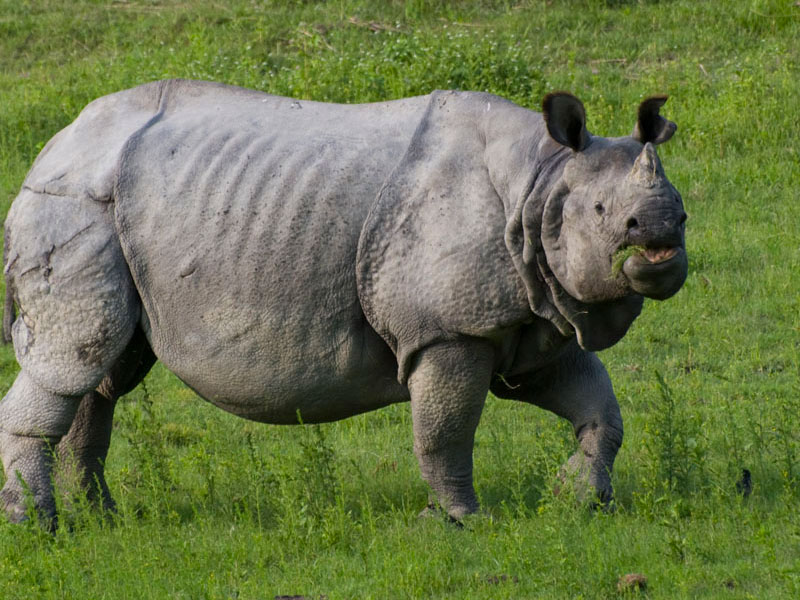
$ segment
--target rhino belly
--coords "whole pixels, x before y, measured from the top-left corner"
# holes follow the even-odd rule
[[[225,125],[215,128],[166,119],[153,125],[129,145],[121,164],[116,194],[116,221],[124,253],[143,303],[153,350],[164,364],[203,397],[229,411],[257,420],[279,423],[296,422],[298,409],[305,422],[333,420],[407,399],[407,390],[396,381],[397,365],[394,355],[365,320],[357,295],[355,269],[357,243],[363,221],[400,148],[388,147],[369,148],[366,142],[325,138],[299,143],[293,136]]]

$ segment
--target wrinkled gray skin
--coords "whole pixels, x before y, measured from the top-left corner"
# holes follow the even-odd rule
[[[644,296],[663,299],[678,291],[687,273],[682,199],[665,177],[653,146],[670,138],[676,126],[658,115],[663,96],[644,101],[632,136],[607,140],[587,133],[582,103],[565,92],[548,95],[542,115],[484,93],[444,92],[385,103],[346,106],[293,100],[211,83],[164,80],[98,99],[50,141],[37,159],[6,220],[5,277],[20,314],[13,323],[13,342],[21,372],[0,405],[0,452],[7,479],[0,498],[12,521],[24,518],[24,480],[42,514],[53,517],[52,455],[71,463],[94,502],[113,507],[103,475],[116,399],[139,383],[157,358],[208,401],[242,417],[270,423],[324,422],[411,400],[415,452],[423,475],[444,508],[456,519],[478,510],[472,479],[472,444],[487,392],[541,406],[571,421],[580,446],[566,468],[605,502],[611,498],[610,472],[622,438],[622,418],[607,373],[593,352],[618,342],[639,313]],[[630,244],[648,249],[627,259],[620,273],[612,274],[612,255]]]

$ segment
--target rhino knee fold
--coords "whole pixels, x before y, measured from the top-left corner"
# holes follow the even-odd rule
[[[0,405],[0,422],[3,432],[14,436],[45,439],[56,443],[69,429],[77,411],[79,398],[58,395],[40,385],[23,369]]]
[[[576,437],[585,455],[589,459],[603,460],[613,463],[614,458],[622,444],[622,429],[610,424],[599,425],[596,421],[588,424],[581,426],[576,430]]]

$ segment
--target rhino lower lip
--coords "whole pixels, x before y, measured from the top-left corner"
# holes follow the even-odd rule
[[[685,279],[688,271],[688,264],[685,252],[681,246],[657,247],[643,250],[627,259],[623,265],[622,270],[634,291],[647,297],[659,300],[666,299],[678,291]]]

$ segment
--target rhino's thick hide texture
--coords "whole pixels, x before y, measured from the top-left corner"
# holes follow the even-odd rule
[[[203,397],[233,413],[271,423],[326,422],[411,399],[415,446],[423,475],[454,518],[477,509],[471,478],[472,441],[487,390],[545,407],[572,421],[582,447],[567,467],[582,474],[602,499],[610,498],[610,472],[622,433],[621,417],[606,372],[593,352],[620,340],[642,308],[643,296],[664,299],[678,291],[686,276],[683,200],[666,178],[654,146],[671,138],[676,126],[659,115],[664,96],[642,101],[631,137],[595,137],[587,130],[583,104],[568,93],[549,94],[539,114],[484,92],[446,92],[376,104],[339,105],[284,98],[212,83],[175,80],[152,83],[96,100],[41,151],[11,209],[5,227],[6,333],[11,333],[22,371],[0,406],[0,452],[7,473],[19,473],[43,512],[53,512],[49,444],[76,458],[86,489],[112,505],[102,474],[115,400],[139,383],[157,358]],[[18,478],[9,476],[0,498],[12,519],[25,515],[24,489]],[[630,254],[617,271],[611,263],[627,250]]]

